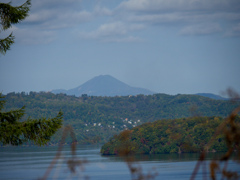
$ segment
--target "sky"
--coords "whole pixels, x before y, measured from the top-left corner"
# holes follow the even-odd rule
[[[212,93],[221,95],[227,88],[231,88],[240,93],[240,0],[234,0],[50,0],[32,0],[32,6],[28,17],[20,23],[12,25],[11,29],[0,33],[0,38],[6,37],[11,31],[15,36],[15,42],[5,55],[0,55],[0,91],[4,94],[11,92],[49,91],[53,89],[72,89],[99,75],[110,75],[131,86],[136,87],[146,88],[157,93],[178,94]],[[12,0],[12,5],[17,6],[25,2],[24,0]],[[9,2],[9,0],[1,0],[1,2]]]

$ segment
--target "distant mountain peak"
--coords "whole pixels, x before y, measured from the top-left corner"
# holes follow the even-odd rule
[[[155,93],[147,89],[141,88],[132,87],[119,80],[115,78],[110,75],[100,75],[93,78],[79,86],[75,88],[68,90],[62,90],[64,89],[56,90],[52,90],[51,92],[56,94],[60,93],[64,93],[68,95],[82,96],[80,95],[85,94],[92,96],[120,96],[135,95],[139,94],[150,95]]]

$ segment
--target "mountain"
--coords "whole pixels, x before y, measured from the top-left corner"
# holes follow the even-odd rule
[[[136,95],[140,94],[147,95],[151,95],[155,93],[147,89],[141,88],[132,87],[128,85],[109,75],[99,75],[101,76],[94,77],[94,78],[75,88],[67,90],[62,89],[52,90],[51,92],[55,94],[63,93],[69,95],[82,96],[80,95],[86,94],[90,96],[119,96]]]
[[[230,100],[227,98],[221,97],[221,96],[210,93],[198,93],[194,95],[197,95],[210,98],[216,100]]]

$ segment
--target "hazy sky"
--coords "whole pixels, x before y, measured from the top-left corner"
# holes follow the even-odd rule
[[[33,0],[30,15],[21,24],[13,25],[10,31],[0,34],[1,38],[12,31],[16,38],[16,42],[5,56],[0,55],[0,91],[4,93],[12,92],[47,91],[53,89],[69,89],[77,87],[95,76],[108,74],[132,86],[146,88],[159,93],[176,94],[190,94],[204,92],[217,94],[231,87],[240,93],[240,0],[235,0]],[[20,5],[25,0],[12,0],[12,5]],[[10,2],[4,0],[0,2]]]

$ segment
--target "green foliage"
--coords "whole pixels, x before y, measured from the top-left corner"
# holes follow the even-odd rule
[[[63,113],[60,111],[56,117],[47,119],[45,118],[33,119],[29,118],[25,121],[20,121],[24,114],[25,108],[26,107],[23,107],[19,109],[8,111],[2,111],[3,107],[6,102],[2,99],[4,98],[0,93],[0,142],[4,145],[8,144],[15,145],[20,145],[25,142],[32,141],[36,144],[38,145],[42,145],[46,144],[55,133],[62,125],[62,121]]]
[[[30,92],[29,94],[23,93],[10,93],[6,95],[7,102],[5,106],[5,110],[8,111],[26,106],[24,115],[22,120],[27,120],[29,115],[33,118],[50,117],[54,117],[60,109],[64,112],[64,125],[70,124],[74,129],[78,142],[85,144],[100,142],[101,143],[106,143],[113,135],[118,133],[125,129],[131,129],[134,127],[146,122],[152,122],[161,119],[174,119],[188,117],[197,114],[204,116],[213,116],[226,117],[231,111],[235,107],[239,104],[233,104],[227,101],[216,100],[194,95],[178,95],[174,96],[163,94],[157,94],[149,96],[140,95],[134,96],[108,97],[84,96],[82,97],[68,96],[64,94],[57,94],[42,92]],[[60,131],[50,139],[52,143],[58,143],[60,138],[58,137],[61,133]],[[196,122],[189,122],[189,127],[194,127]],[[70,143],[71,141],[67,139],[66,142]],[[156,134],[151,135],[156,137]]]
[[[31,4],[31,0],[27,0],[25,3],[20,6],[16,7],[11,6],[11,3],[0,3],[0,11],[1,27],[1,31],[4,31],[10,28],[12,24],[15,24],[20,22],[26,18],[30,9]],[[3,39],[0,39],[0,52],[1,54],[5,54],[7,50],[9,50],[11,45],[14,43],[14,37],[11,32],[11,34],[10,35]]]
[[[131,130],[128,136],[128,142],[130,145],[131,153],[142,154],[174,153],[197,152],[203,151],[206,146],[214,134],[214,133],[217,128],[225,119],[218,117],[192,117],[190,118],[186,118],[170,120],[160,120],[150,123],[146,123],[142,125],[136,127]],[[107,143],[102,146],[101,153],[104,154],[119,154],[119,147],[123,147],[124,142],[123,142],[121,137],[123,133],[119,133],[121,134],[115,136]],[[219,134],[215,139],[207,151],[216,151],[220,152],[228,150],[227,145],[224,138],[224,134]],[[240,123],[240,119],[238,115],[236,122]]]

